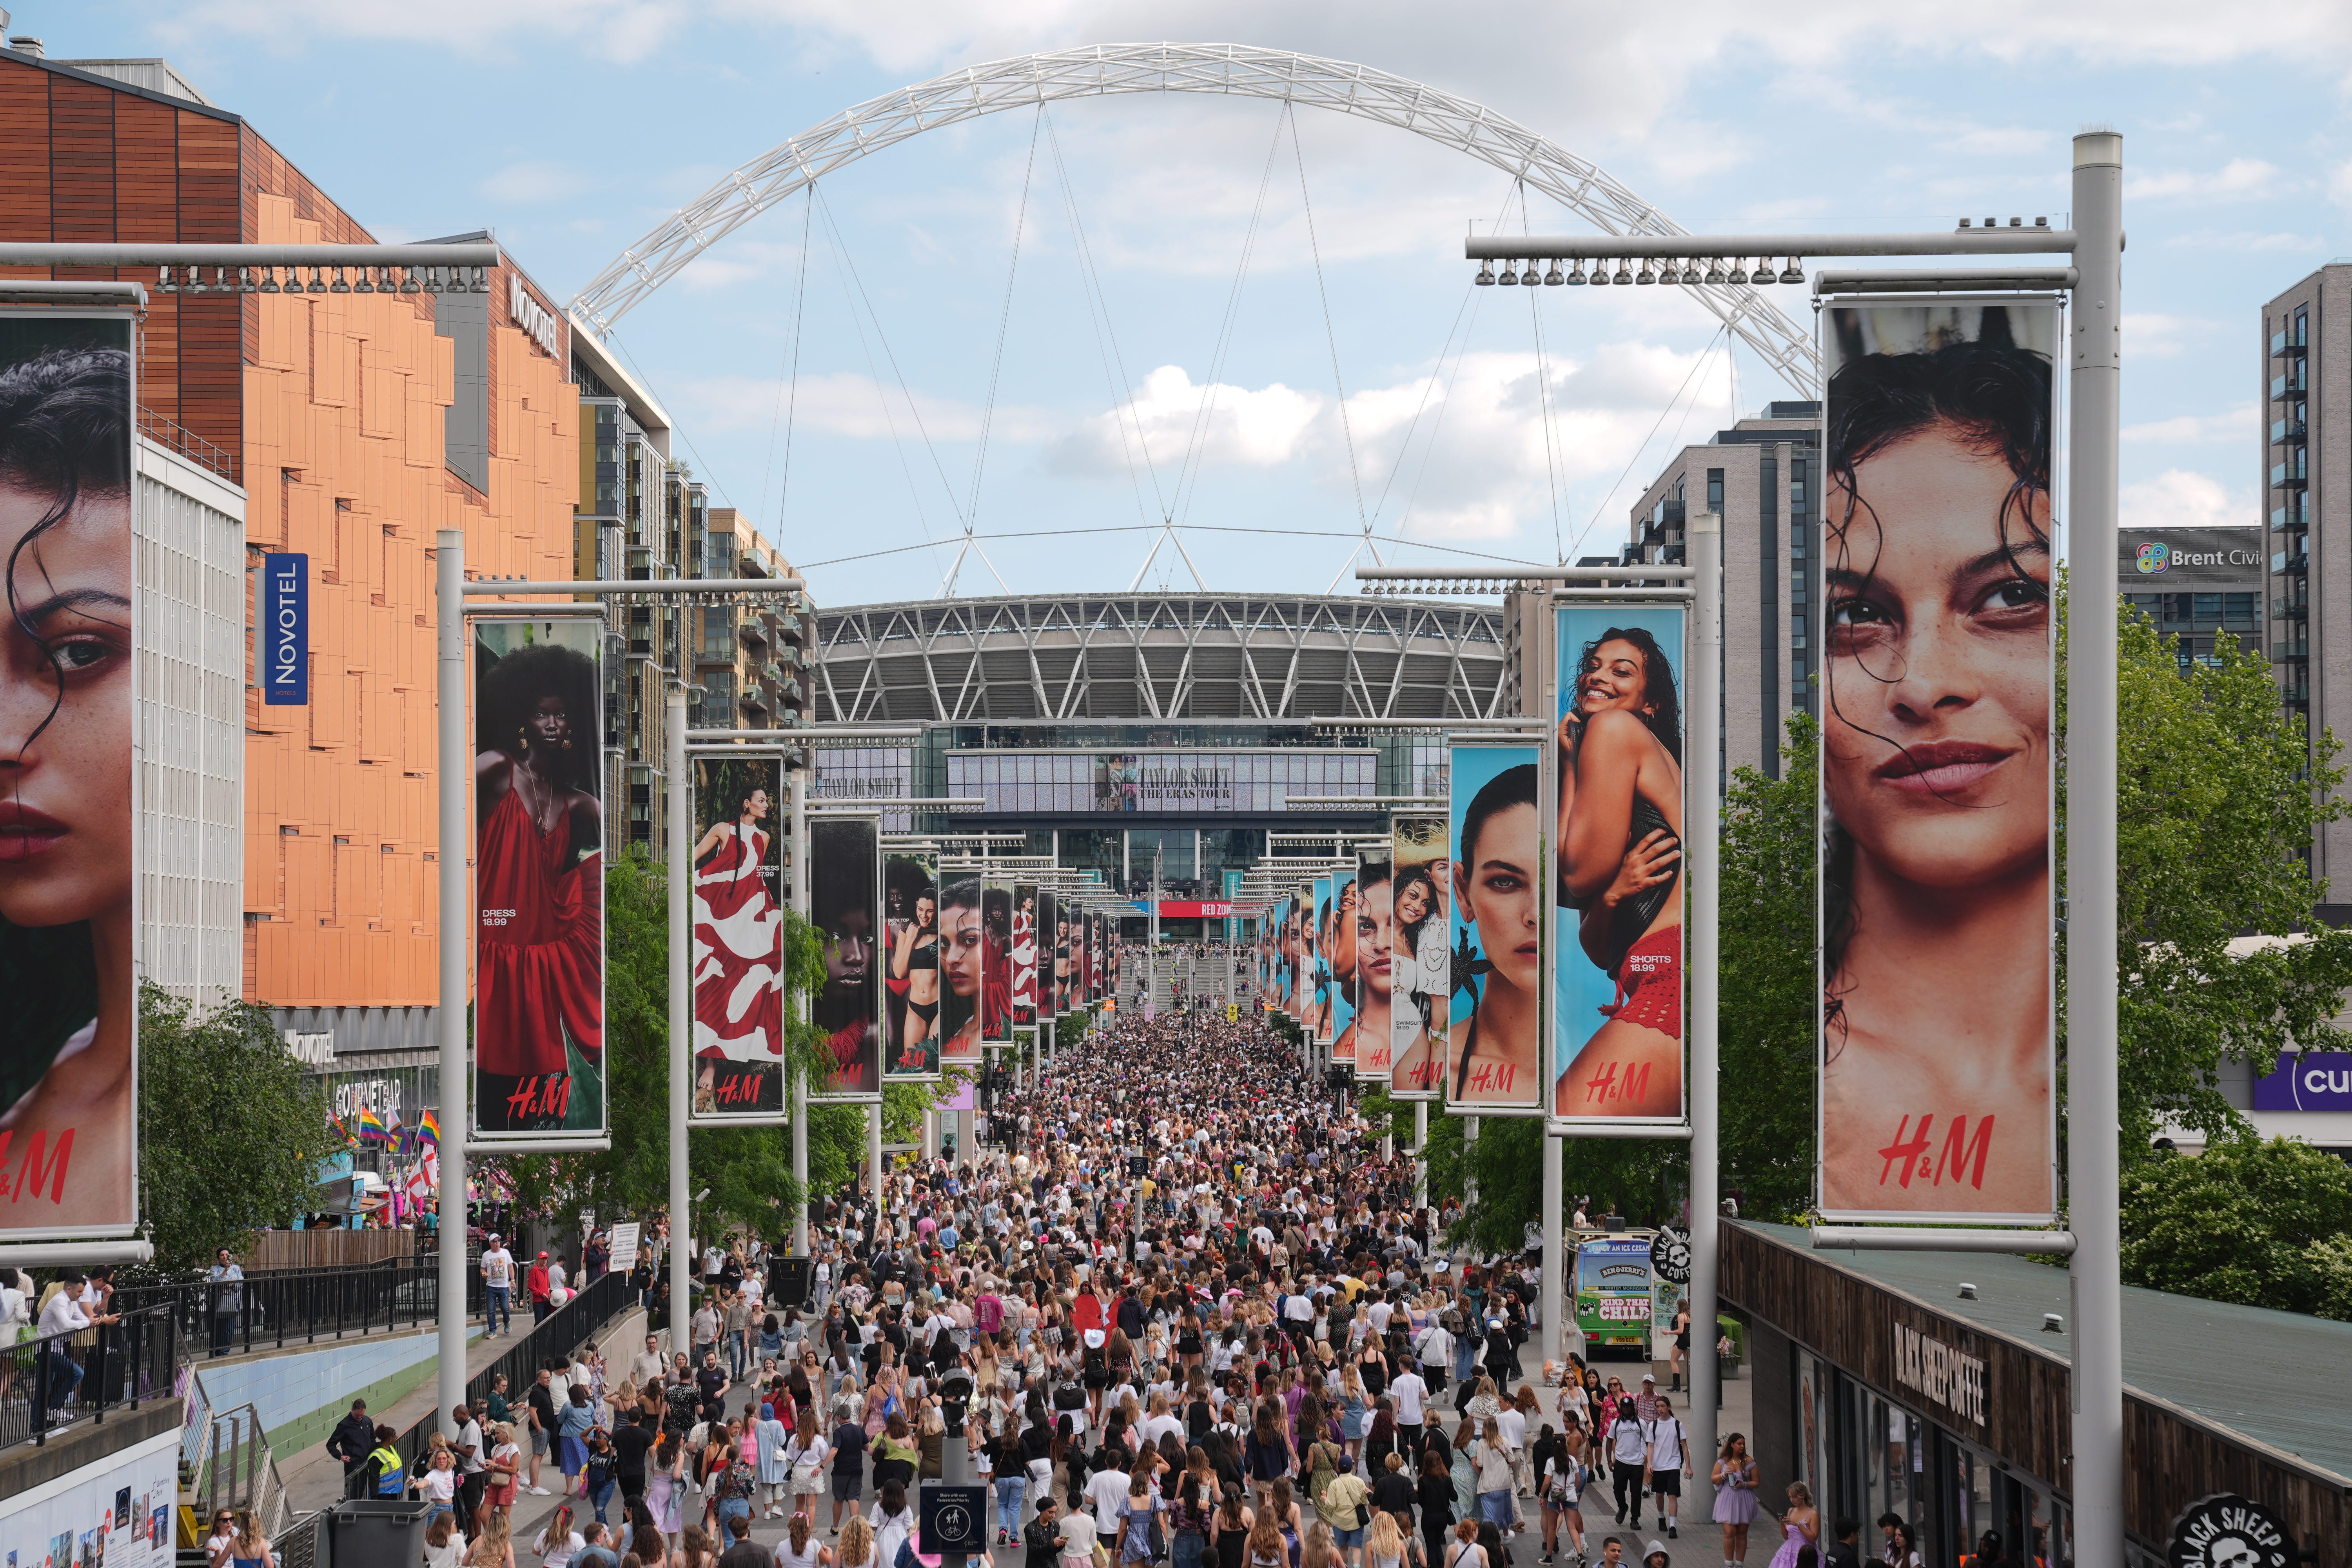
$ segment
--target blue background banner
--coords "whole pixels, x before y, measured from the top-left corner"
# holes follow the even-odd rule
[[[268,553],[263,558],[259,623],[262,636],[259,673],[267,705],[309,705],[308,560],[307,553]]]

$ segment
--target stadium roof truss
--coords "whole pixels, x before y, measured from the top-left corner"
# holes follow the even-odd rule
[[[1500,609],[1376,598],[1213,594],[1135,594],[926,601],[819,610],[814,692],[818,722],[890,721],[951,722],[1029,720],[1275,721],[1489,718],[1496,711],[1507,669]]]
[[[1093,45],[968,67],[846,109],[735,170],[623,252],[572,299],[571,310],[600,334],[717,241],[810,184],[867,155],[923,132],[994,113],[1053,102],[1139,93],[1173,92],[1282,100],[1391,125],[1456,150],[1517,178],[1611,236],[1682,236],[1688,232],[1589,161],[1482,105],[1370,67],[1286,51],[1223,44]],[[1810,331],[1745,284],[1688,284],[1689,291],[1803,396],[1819,384],[1819,354]]]

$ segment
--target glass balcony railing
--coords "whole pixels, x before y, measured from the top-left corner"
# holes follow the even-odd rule
[[[2297,460],[2272,465],[2269,482],[2272,487],[2296,489],[2304,488],[2307,484],[2305,465],[2301,459],[2302,454],[2297,452]]]

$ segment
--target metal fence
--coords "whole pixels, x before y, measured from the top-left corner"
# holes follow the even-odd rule
[[[467,1380],[467,1403],[477,1405],[486,1398],[494,1377],[503,1373],[512,1392],[525,1390],[535,1381],[537,1367],[553,1356],[567,1354],[637,1301],[624,1274],[610,1270],[584,1287],[527,1333],[515,1340],[510,1348]],[[442,1410],[430,1413],[395,1438],[394,1445],[413,1478],[432,1434],[438,1430]],[[352,1470],[346,1484],[347,1498],[368,1496],[369,1468],[363,1464]]]
[[[0,1352],[0,1450],[26,1442],[44,1444],[50,1433],[79,1419],[103,1420],[108,1413],[173,1394],[179,1352],[179,1321],[169,1306],[152,1305],[121,1312],[121,1322],[23,1341]]]
[[[121,1287],[116,1303],[137,1310],[167,1309],[178,1322],[188,1358],[200,1360],[429,1325],[439,1321],[439,1287],[436,1262],[428,1256],[331,1268],[257,1270],[238,1280]],[[467,1316],[482,1312],[486,1294],[478,1269],[468,1269]]]

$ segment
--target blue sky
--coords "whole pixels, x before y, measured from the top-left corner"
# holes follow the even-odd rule
[[[1436,547],[1540,560],[1611,542],[1668,447],[1790,392],[1679,290],[1471,290],[1459,244],[1466,225],[1521,215],[1506,174],[1410,133],[1257,100],[1148,96],[1003,114],[916,137],[828,176],[814,212],[797,200],[741,228],[619,322],[617,342],[680,421],[683,455],[722,500],[755,514],[830,605],[935,595],[968,521],[990,558],[1017,591],[1116,590],[1134,580],[1168,510],[1210,588],[1325,590],[1368,517],[1394,560],[1440,562]],[[1043,0],[847,5],[841,0],[37,0],[11,9],[57,58],[165,54],[386,239],[494,226],[515,258],[561,299],[728,172],[845,107],[959,68],[1049,48],[1156,39],[1248,43],[1360,62],[1469,98],[1554,140],[1695,231],[1948,227],[1961,215],[2064,218],[2070,134],[2095,122],[2126,135],[2126,523],[2254,522],[2260,500],[2261,302],[2342,251],[2352,210],[2352,7],[2291,0],[2256,9],[2163,0],[1866,3],[1489,5]],[[1577,220],[1535,196],[1525,220],[1558,232]],[[1163,549],[1146,579],[1190,586],[1190,573]],[[975,563],[961,591],[999,591]],[[1774,299],[1809,325],[1801,289]]]

